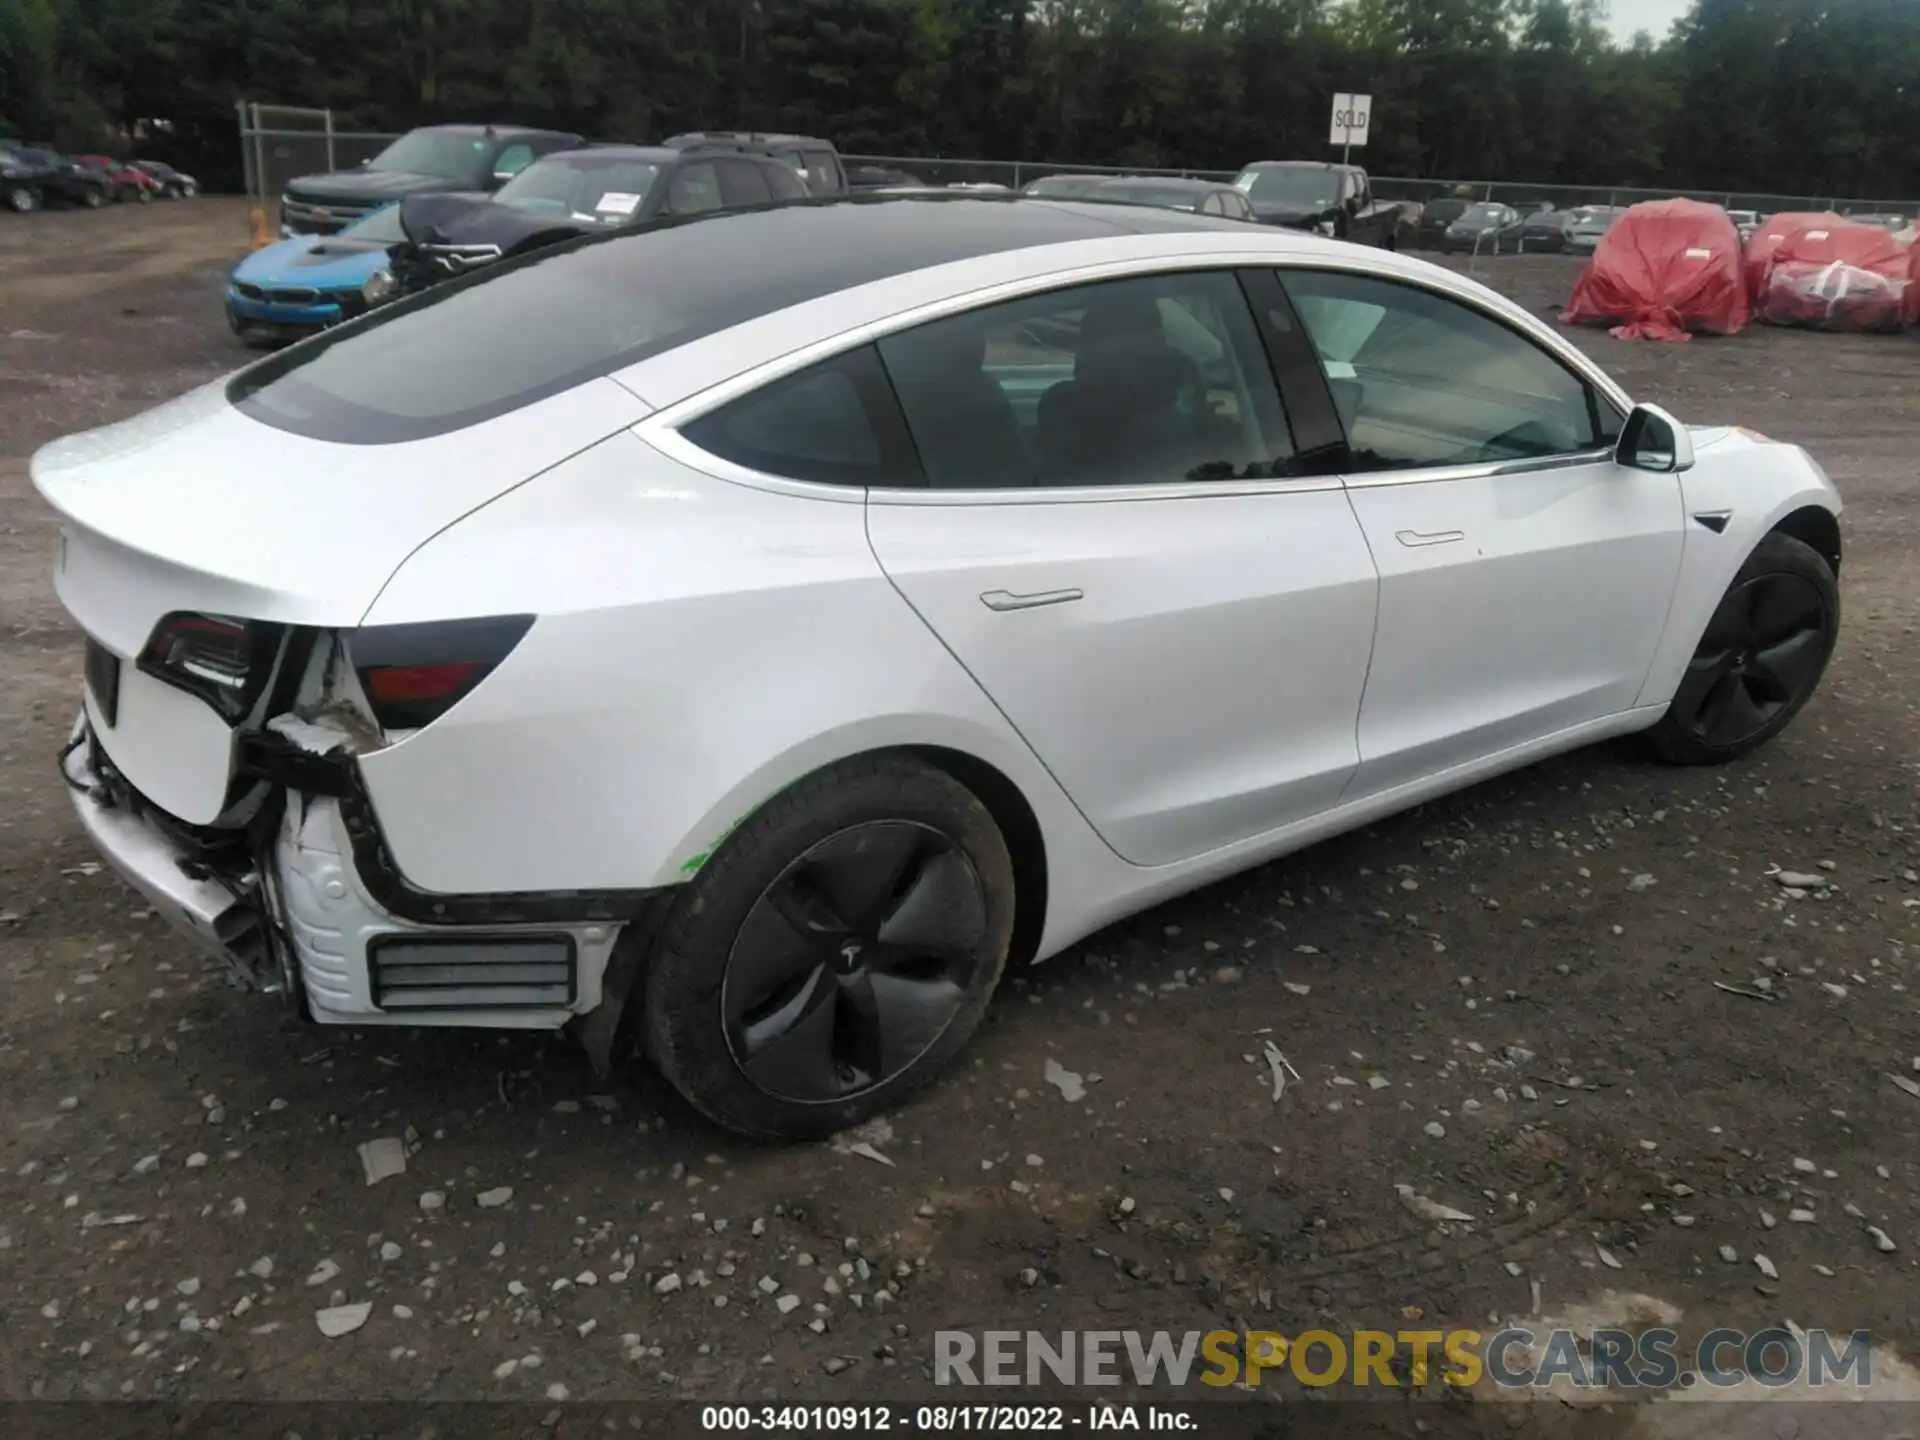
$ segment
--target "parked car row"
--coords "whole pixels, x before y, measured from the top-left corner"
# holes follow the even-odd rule
[[[148,203],[156,199],[189,198],[198,193],[198,181],[159,161],[121,160],[101,155],[67,155],[48,146],[0,144],[0,207],[23,215],[55,204],[96,208],[112,203]]]
[[[642,223],[849,192],[849,178],[832,143],[811,137],[743,132],[687,132],[652,146],[590,143],[578,135],[508,126],[447,125],[414,130],[353,171],[294,179],[283,189],[280,242],[247,256],[231,273],[225,305],[231,329],[249,343],[278,343],[348,319],[375,305],[568,240]]]

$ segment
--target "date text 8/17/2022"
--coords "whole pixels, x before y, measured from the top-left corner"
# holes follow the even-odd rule
[[[1164,1433],[1192,1433],[1198,1430],[1197,1420],[1188,1408],[1117,1403],[1077,1406],[1048,1405],[894,1405],[880,1404],[711,1405],[702,1407],[700,1423],[703,1432],[862,1432],[1015,1434],[1084,1431],[1152,1431]]]

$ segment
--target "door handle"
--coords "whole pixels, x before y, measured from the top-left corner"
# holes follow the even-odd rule
[[[1012,611],[1060,604],[1081,600],[1085,594],[1080,588],[1064,588],[1055,590],[1021,594],[999,589],[983,592],[979,598],[989,608],[997,612]]]
[[[1466,538],[1464,532],[1455,530],[1425,533],[1403,528],[1395,533],[1396,540],[1403,545],[1414,548],[1459,542]]]

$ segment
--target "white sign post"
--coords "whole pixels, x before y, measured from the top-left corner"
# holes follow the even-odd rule
[[[1346,163],[1351,146],[1366,146],[1370,124],[1371,96],[1367,94],[1338,93],[1333,98],[1330,143],[1342,146],[1342,163]]]

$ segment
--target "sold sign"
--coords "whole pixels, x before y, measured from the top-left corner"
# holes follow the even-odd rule
[[[1371,95],[1341,93],[1334,96],[1333,101],[1330,140],[1332,144],[1346,146],[1363,146],[1367,143],[1371,108]]]

